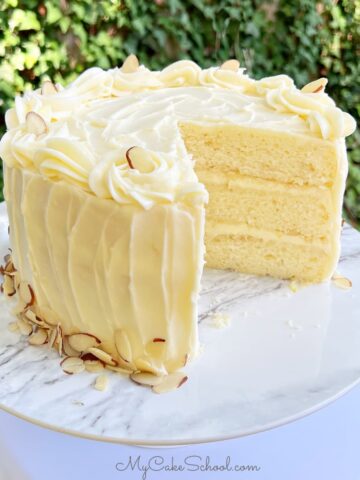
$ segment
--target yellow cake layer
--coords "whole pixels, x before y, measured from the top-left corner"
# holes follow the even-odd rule
[[[332,185],[338,172],[339,145],[335,142],[326,141],[318,138],[273,130],[241,126],[225,125],[208,126],[186,123],[181,123],[180,127],[186,147],[193,155],[196,161],[196,170],[220,171],[225,174],[234,173],[239,173],[243,175],[277,181],[284,183],[303,185]]]
[[[234,269],[244,273],[274,276],[287,279],[294,278],[299,281],[308,282],[319,282],[328,277],[332,274],[334,267],[333,257],[329,254],[329,250],[319,245],[303,244],[285,241],[287,239],[264,238],[248,235],[222,235],[211,241],[207,241],[207,267],[222,269]]]
[[[329,188],[323,188],[282,184],[272,181],[240,176],[236,174],[230,174],[226,175],[220,172],[197,171],[200,181],[204,183],[209,193],[209,202],[206,211],[208,221],[235,222],[266,230],[284,233],[290,235],[298,235],[308,238],[324,238],[330,234],[332,226],[330,220],[333,207],[331,192]]]
[[[242,272],[296,279],[309,282],[318,282],[329,278],[334,271],[340,252],[341,208],[347,170],[346,152],[343,140],[334,142],[285,132],[240,126],[225,125],[209,126],[181,123],[180,127],[186,147],[195,159],[195,170],[209,192],[209,202],[206,213],[206,260],[209,267],[234,269]]]

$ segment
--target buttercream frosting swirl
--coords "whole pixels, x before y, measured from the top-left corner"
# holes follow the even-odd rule
[[[232,124],[284,130],[334,141],[351,134],[355,128],[355,121],[351,116],[340,110],[322,88],[312,91],[312,83],[303,92],[296,88],[292,79],[285,75],[264,78],[257,81],[250,78],[233,62],[225,68],[215,67],[202,70],[195,62],[184,60],[172,64],[161,71],[152,71],[133,62],[130,68],[105,71],[99,68],[92,68],[86,71],[67,87],[57,86],[46,93],[40,89],[16,97],[14,107],[6,113],[7,132],[0,143],[0,154],[7,165],[36,170],[55,181],[67,181],[103,198],[111,198],[120,203],[134,203],[149,209],[154,203],[207,201],[205,189],[198,181],[193,169],[192,161],[186,150],[176,123],[188,121],[203,124]],[[124,155],[128,148],[135,145],[144,149],[152,169],[147,172],[129,168]],[[34,112],[45,122],[46,128],[42,135],[36,135],[27,125],[29,112]]]
[[[207,196],[204,186],[197,181],[196,176],[192,172],[191,166],[179,161],[171,155],[143,149],[143,161],[142,168],[133,167],[129,165],[126,155],[130,149],[123,149],[111,152],[91,171],[89,179],[90,189],[98,196],[102,198],[111,198],[122,204],[137,203],[147,210],[157,203],[173,203],[179,201],[191,199],[191,202],[203,203]]]

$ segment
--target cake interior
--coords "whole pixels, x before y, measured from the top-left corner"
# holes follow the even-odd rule
[[[339,253],[338,248],[341,217],[341,201],[346,175],[346,159],[341,142],[329,142],[318,138],[285,132],[229,125],[207,126],[182,122],[180,128],[187,149],[194,157],[195,169],[200,181],[204,183],[209,193],[209,203],[206,210],[205,246],[207,267],[223,269],[235,269],[241,272],[285,278],[293,278],[306,282],[319,282],[329,277],[335,268]]]

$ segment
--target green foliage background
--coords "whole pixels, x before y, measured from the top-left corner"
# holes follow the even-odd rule
[[[34,0],[0,0],[0,82],[1,114],[12,105],[15,94],[37,86],[44,78],[50,78],[57,82],[66,83],[74,79],[85,68],[95,65],[105,68],[119,65],[129,53],[136,53],[142,62],[152,68],[160,68],[177,59],[191,58],[204,67],[218,63],[235,56],[254,78],[287,72],[300,86],[320,76],[327,76],[329,80],[328,91],[343,109],[351,113],[358,120],[360,112],[360,0],[276,0],[270,1],[244,0],[48,0],[41,2]],[[360,132],[356,131],[348,140],[350,167],[345,204],[345,215],[355,224],[360,225]],[[0,128],[4,129],[2,114]]]

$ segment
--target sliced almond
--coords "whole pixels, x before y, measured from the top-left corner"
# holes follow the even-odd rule
[[[37,331],[31,334],[28,340],[29,344],[34,345],[42,345],[46,343],[48,338],[48,334],[46,330],[41,328],[40,327]]]
[[[78,352],[71,347],[69,343],[68,336],[65,335],[63,338],[63,351],[65,354],[65,355],[73,357],[80,356],[80,352]]]
[[[37,113],[32,111],[31,111],[27,113],[25,121],[26,121],[26,127],[29,132],[38,136],[45,134],[48,130],[45,120]]]
[[[108,386],[108,382],[109,380],[107,375],[106,374],[102,374],[97,377],[94,384],[94,388],[99,391],[103,391],[107,390]]]
[[[183,366],[185,367],[187,363],[189,358],[189,354],[185,354],[184,359],[184,361]]]
[[[87,333],[76,333],[78,334],[69,335],[68,338],[69,345],[75,350],[79,352],[83,352],[87,350],[92,347],[94,347],[100,344],[101,342],[98,338],[91,334]]]
[[[34,304],[35,300],[35,296],[32,287],[26,282],[22,281],[19,285],[19,295],[20,297],[26,305],[26,307],[32,306]]]
[[[334,274],[332,278],[332,281],[335,286],[342,289],[349,289],[352,287],[352,283],[349,279],[338,274]]]
[[[132,361],[132,351],[130,342],[128,336],[125,332],[124,330],[117,330],[115,333],[115,345],[118,353],[122,360],[127,363],[131,363]]]
[[[153,373],[159,376],[167,374],[166,370],[163,365],[157,365],[152,362],[149,358],[145,357],[139,357],[135,360],[134,364],[135,363],[137,369],[142,372],[146,372]]]
[[[135,169],[142,173],[151,173],[154,169],[154,163],[153,158],[151,153],[145,149],[137,146],[133,146],[128,149],[125,154],[128,164],[131,169]]]
[[[228,70],[237,72],[240,66],[240,64],[238,60],[234,59],[230,59],[226,61],[220,66],[220,69],[224,70]]]
[[[304,93],[318,93],[324,91],[326,86],[328,82],[327,78],[320,78],[307,84],[303,87],[302,87],[301,91]]]
[[[132,373],[134,371],[127,368],[125,368],[118,366],[105,365],[105,368],[109,370],[114,372],[128,375]]]
[[[157,337],[153,339],[154,344],[155,343],[161,342],[165,342],[167,341],[163,338],[159,338]]]
[[[33,329],[32,328],[31,324],[22,318],[19,318],[17,322],[18,327],[21,334],[21,335],[28,336],[31,334]]]
[[[86,353],[91,353],[100,360],[104,362],[107,365],[116,366],[117,364],[116,360],[113,359],[112,356],[103,351],[98,348],[94,347],[90,347],[92,348],[87,349]]]
[[[13,263],[11,257],[6,263],[4,267],[3,266],[3,271],[9,274],[12,274],[17,271],[16,270]]]
[[[49,335],[49,342],[48,344],[50,350],[53,346],[54,346],[58,335],[58,331],[57,327],[55,327],[51,329]]]
[[[151,373],[139,372],[138,373],[134,373],[130,375],[130,379],[136,383],[140,385],[149,386],[154,386],[159,384],[163,381],[163,377],[155,375]]]
[[[134,54],[130,54],[125,60],[121,68],[121,71],[124,73],[132,73],[136,72],[139,67],[139,63],[138,59]]]
[[[85,366],[84,362],[81,358],[77,357],[66,357],[66,358],[62,360],[60,364],[64,372],[68,374],[75,374],[83,372],[85,370]]]
[[[58,93],[56,86],[50,81],[46,80],[48,81],[44,81],[41,87],[41,94],[45,96],[52,95]]]
[[[47,324],[39,317],[35,314],[35,312],[29,309],[25,311],[23,315],[26,319],[32,323],[44,328],[47,327]]]
[[[166,376],[162,378],[162,382],[158,384],[153,386],[152,389],[155,393],[161,394],[162,393],[166,393],[175,390],[183,385],[188,379],[188,378],[184,373],[180,372],[176,372]]]
[[[58,324],[56,328],[57,332],[56,340],[55,341],[55,347],[56,347],[60,357],[61,355],[62,357],[63,349],[63,335],[62,328],[60,324]]]
[[[19,289],[20,281],[20,277],[18,272],[16,271],[15,271],[11,273],[13,279],[15,291]]]
[[[3,290],[4,294],[10,297],[14,295],[16,292],[16,290],[14,284],[13,277],[9,275],[5,274],[4,279],[3,286]]]
[[[97,359],[95,360],[84,360],[85,367],[86,371],[90,372],[91,373],[98,373],[104,370],[105,366],[104,367],[104,363]]]

